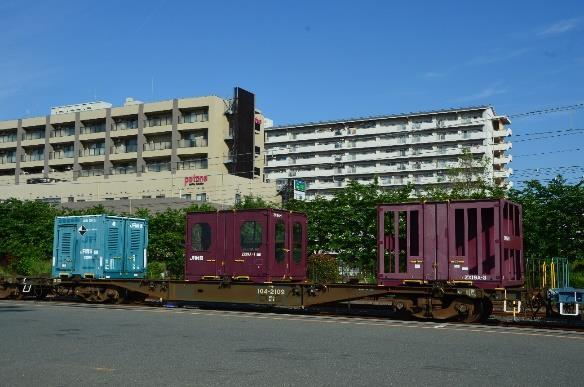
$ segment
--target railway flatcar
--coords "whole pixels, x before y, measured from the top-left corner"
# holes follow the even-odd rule
[[[494,301],[516,305],[533,297],[533,291],[524,287],[522,211],[520,206],[507,200],[469,200],[452,202],[380,204],[377,209],[378,275],[376,284],[314,283],[306,279],[307,217],[302,214],[272,209],[223,211],[188,214],[185,229],[185,280],[154,280],[143,277],[146,261],[147,234],[141,234],[143,239],[133,239],[138,230],[147,231],[147,223],[136,220],[105,216],[58,219],[55,228],[55,265],[53,278],[16,278],[0,281],[0,298],[34,295],[41,298],[47,295],[75,295],[89,302],[117,302],[149,299],[164,302],[222,303],[307,308],[319,305],[369,298],[384,307],[404,315],[427,319],[473,322],[485,320],[492,312]]]

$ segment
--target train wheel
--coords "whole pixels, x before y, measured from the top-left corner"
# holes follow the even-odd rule
[[[484,315],[484,309],[483,300],[478,300],[462,298],[458,298],[453,301],[455,304],[455,308],[459,314],[459,320],[466,323],[473,323],[480,322]]]
[[[0,287],[0,299],[5,299],[9,298],[12,294],[12,290],[9,288],[8,287],[4,288]]]

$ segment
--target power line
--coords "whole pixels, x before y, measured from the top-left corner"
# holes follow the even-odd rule
[[[549,154],[560,153],[572,152],[576,151],[580,151],[584,150],[584,148],[573,148],[571,149],[567,149],[552,151],[536,153],[527,154],[513,155],[514,158],[519,157],[523,157],[536,156]]]
[[[567,129],[548,131],[536,132],[520,134],[513,134],[513,137],[534,136],[535,135],[547,134],[563,132],[584,131],[584,128],[570,128],[572,129]]]
[[[577,104],[560,106],[544,109],[542,109],[508,115],[509,118],[516,118],[528,116],[539,115],[568,111],[576,110],[584,108],[584,103],[579,103]]]

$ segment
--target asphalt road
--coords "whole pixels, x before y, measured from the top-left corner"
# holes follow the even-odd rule
[[[351,385],[542,385],[581,386],[584,380],[584,334],[539,330],[368,319],[164,308],[95,306],[90,305],[25,301],[0,301],[0,386],[136,385],[265,386],[298,385],[336,386]]]

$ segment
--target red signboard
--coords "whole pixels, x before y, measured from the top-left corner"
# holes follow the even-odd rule
[[[198,176],[199,175],[194,175],[192,176],[188,176],[184,178],[184,184],[185,186],[190,185],[196,185],[203,184],[208,181],[208,176],[204,175]]]

